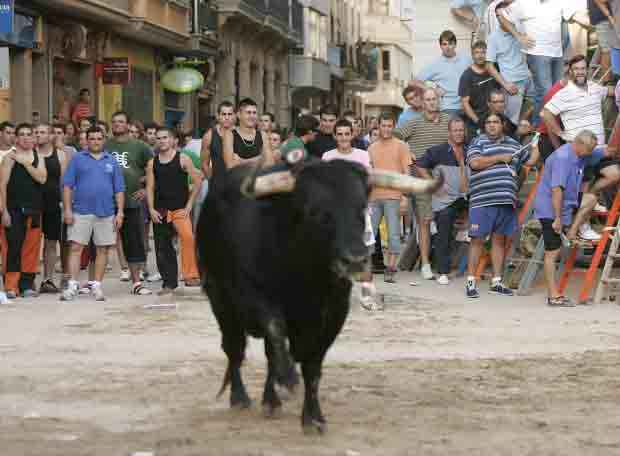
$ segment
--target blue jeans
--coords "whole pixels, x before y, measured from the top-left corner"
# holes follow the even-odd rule
[[[543,100],[544,96],[549,90],[553,84],[562,78],[563,74],[563,61],[562,57],[553,57],[533,55],[527,54],[527,63],[532,73],[533,80],[535,91],[535,107],[533,115],[533,125],[538,125],[540,118],[539,114],[543,107]]]
[[[374,200],[369,203],[371,211],[371,217],[373,232],[377,233],[379,225],[383,216],[385,216],[388,230],[388,252],[393,255],[397,255],[400,254],[401,243],[400,240],[400,200],[393,199]]]

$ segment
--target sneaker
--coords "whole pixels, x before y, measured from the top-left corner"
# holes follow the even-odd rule
[[[4,291],[0,291],[0,305],[4,304],[8,304],[9,302],[9,300],[6,293]]]
[[[56,286],[51,279],[46,279],[48,280],[43,281],[40,286],[39,293],[43,294],[44,293],[59,293],[59,289]]]
[[[443,274],[438,277],[437,282],[440,285],[449,285],[450,281],[447,275]]]
[[[547,300],[547,305],[551,307],[575,307],[576,305],[575,303],[568,298],[567,298],[563,296],[558,296],[560,297],[553,297],[555,298],[548,297]]]
[[[124,282],[128,282],[130,279],[130,273],[129,269],[122,269],[120,275],[120,281]]]
[[[93,281],[89,281],[79,289],[78,292],[79,295],[87,295],[91,294],[93,286]]]
[[[159,272],[155,272],[153,273],[148,275],[147,280],[147,282],[153,283],[151,282],[157,282],[162,280],[162,277],[160,273]]]
[[[606,207],[599,203],[597,203],[593,209],[593,212],[602,213],[607,213],[608,211],[608,209]]]
[[[67,288],[63,291],[60,297],[61,302],[62,301],[74,301],[78,293],[78,286],[77,282],[71,281],[69,281]]]
[[[476,287],[475,282],[469,280],[466,284],[466,296],[469,298],[479,298],[480,296],[478,289]]]
[[[174,291],[173,289],[165,287],[163,287],[163,288],[156,292],[156,295],[162,297],[160,296],[172,295]]]
[[[384,282],[389,283],[396,283],[395,277],[396,273],[396,269],[386,268],[385,272],[384,273]]]
[[[189,279],[184,281],[185,286],[188,287],[199,287],[201,284],[201,282],[199,278],[194,278],[196,279]]]
[[[95,301],[105,301],[106,299],[102,290],[101,284],[92,284],[92,288],[91,288]]]
[[[145,273],[144,271],[140,271],[139,275],[140,281],[145,281]]]
[[[513,290],[503,285],[502,282],[499,282],[494,285],[492,285],[489,289],[489,293],[507,296],[513,296],[514,294]]]
[[[35,290],[31,289],[27,289],[21,292],[21,297],[24,298],[34,298],[39,296],[39,293]]]
[[[579,227],[578,233],[578,237],[583,240],[590,241],[597,241],[601,239],[601,235],[592,229],[591,225],[589,223],[585,223]]]
[[[434,279],[434,277],[430,264],[423,264],[421,270],[422,277],[426,280],[430,280]]]

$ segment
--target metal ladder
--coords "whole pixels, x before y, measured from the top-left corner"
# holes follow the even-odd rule
[[[607,227],[605,230],[614,232],[612,241],[608,252],[599,283],[596,289],[594,300],[594,304],[600,304],[604,297],[608,297],[613,301],[620,292],[620,278],[614,278],[610,277],[614,264],[615,259],[620,257],[618,250],[620,246],[620,217],[615,227]]]

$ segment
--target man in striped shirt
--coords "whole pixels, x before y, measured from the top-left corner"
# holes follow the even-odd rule
[[[550,131],[567,142],[572,142],[579,132],[585,129],[592,131],[597,135],[598,145],[605,144],[605,133],[603,123],[601,102],[608,96],[614,96],[614,88],[603,86],[587,79],[588,65],[584,55],[576,55],[568,61],[569,80],[565,87],[559,90],[544,107],[543,112],[544,121]],[[560,116],[564,129],[560,125],[556,116]]]
[[[473,141],[467,152],[467,165],[471,171],[469,183],[469,234],[471,240],[468,263],[468,274],[466,286],[466,295],[470,298],[478,298],[479,294],[475,281],[475,271],[487,236],[491,235],[491,255],[494,274],[489,292],[495,294],[511,296],[513,292],[501,282],[505,252],[505,245],[508,238],[512,236],[518,227],[518,223],[515,209],[517,200],[518,186],[518,176],[521,166],[536,164],[539,155],[537,147],[532,147],[532,154],[517,141],[503,134],[503,119],[501,114],[490,113],[483,120],[484,133]]]
[[[393,130],[393,136],[408,143],[415,169],[415,160],[420,158],[430,147],[448,142],[448,127],[450,116],[446,113],[440,111],[439,104],[439,98],[435,89],[427,88],[423,94],[423,116],[419,119],[412,119],[403,126]],[[419,232],[420,253],[422,261],[422,275],[424,279],[430,280],[434,278],[430,264],[430,223],[433,217],[430,194],[416,194],[415,199],[416,220]],[[408,244],[408,250],[412,244]]]

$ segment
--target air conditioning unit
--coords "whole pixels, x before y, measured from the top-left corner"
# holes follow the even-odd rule
[[[88,29],[80,24],[69,24],[64,29],[61,42],[61,52],[64,57],[69,60],[78,59],[87,59],[87,43]]]

